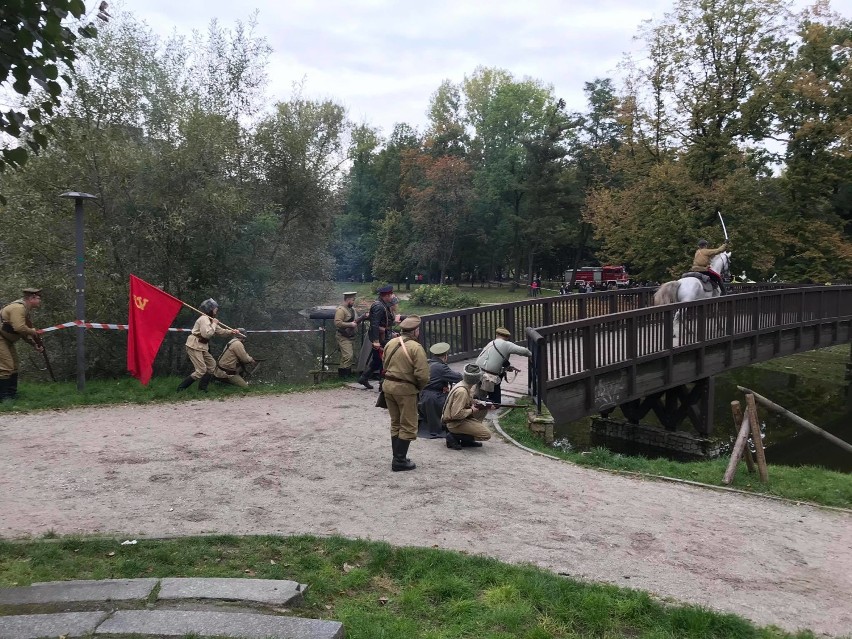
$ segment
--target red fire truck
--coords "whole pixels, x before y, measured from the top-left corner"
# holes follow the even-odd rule
[[[629,276],[624,266],[607,265],[598,267],[581,267],[577,270],[575,278],[575,283],[584,282],[587,288],[590,286],[598,290],[620,288],[626,287],[630,285],[630,281]],[[573,271],[568,269],[565,273],[565,282],[571,282]]]

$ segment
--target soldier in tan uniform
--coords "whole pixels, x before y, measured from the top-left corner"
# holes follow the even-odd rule
[[[343,304],[337,307],[334,318],[334,323],[336,330],[335,336],[341,354],[341,358],[338,370],[339,377],[345,379],[351,375],[354,356],[354,344],[357,326],[367,318],[367,313],[357,318],[354,306],[357,292],[345,292]]]
[[[38,351],[42,351],[43,347],[37,344],[38,332],[32,325],[30,314],[31,310],[39,307],[41,303],[41,289],[27,288],[23,290],[23,297],[7,305],[0,310],[0,401],[7,400],[14,400],[17,396],[17,391],[19,368],[19,360],[14,343],[21,339],[35,347]]]
[[[724,282],[720,274],[710,268],[712,258],[716,255],[724,252],[728,250],[728,242],[723,243],[720,247],[714,249],[708,248],[709,244],[707,240],[701,239],[698,242],[698,248],[695,254],[691,271],[705,273],[717,284],[722,295],[726,293]]]
[[[195,380],[199,380],[199,390],[206,392],[217,363],[209,353],[209,341],[215,335],[224,335],[235,334],[239,331],[225,329],[220,326],[217,317],[219,306],[214,299],[207,299],[198,306],[203,313],[196,321],[185,345],[187,354],[194,367],[193,373],[182,381],[177,389],[178,393],[188,388]]]
[[[229,383],[244,388],[248,386],[248,382],[242,377],[248,365],[255,364],[256,360],[248,354],[243,343],[247,336],[246,329],[238,328],[234,338],[228,342],[216,365],[214,375],[218,382]]]
[[[491,439],[491,432],[483,422],[490,404],[475,399],[478,384],[482,377],[482,369],[475,364],[468,364],[464,368],[462,381],[453,386],[447,398],[441,419],[447,426],[448,434],[446,438],[446,444],[448,448],[459,450],[463,447],[480,447],[482,442]]]
[[[384,347],[383,380],[382,387],[391,421],[391,437],[393,454],[392,471],[413,470],[416,466],[406,455],[411,442],[417,438],[418,420],[417,402],[418,394],[429,382],[430,373],[424,348],[418,341],[421,320],[419,316],[413,315],[404,319],[400,325],[403,334],[390,340]]]

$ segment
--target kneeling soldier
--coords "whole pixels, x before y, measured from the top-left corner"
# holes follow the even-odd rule
[[[489,429],[483,422],[490,404],[485,403],[475,399],[478,384],[482,377],[482,370],[475,364],[469,364],[464,367],[463,380],[452,388],[446,401],[442,415],[442,420],[446,425],[449,432],[446,438],[446,444],[448,448],[459,450],[463,447],[480,447],[482,442],[491,439],[491,433]]]
[[[229,341],[219,358],[214,373],[215,378],[220,382],[233,384],[239,387],[247,387],[249,383],[240,375],[245,373],[247,365],[257,362],[248,354],[243,343],[247,336],[246,329],[238,328],[234,338]]]
[[[430,381],[420,394],[418,408],[422,421],[427,428],[431,439],[442,437],[441,415],[450,389],[452,385],[462,380],[462,375],[451,369],[447,363],[450,344],[443,342],[439,342],[431,346],[430,351],[432,355],[428,360],[430,371]]]

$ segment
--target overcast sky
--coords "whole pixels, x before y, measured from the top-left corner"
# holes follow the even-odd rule
[[[518,78],[529,76],[553,85],[557,96],[565,99],[570,110],[581,110],[585,108],[584,82],[618,75],[617,67],[625,52],[638,50],[639,45],[633,39],[644,19],[659,19],[673,6],[673,0],[431,0],[244,0],[115,0],[165,38],[173,32],[189,35],[193,29],[203,31],[214,17],[226,28],[258,11],[258,30],[273,49],[268,69],[270,98],[283,101],[291,96],[293,83],[304,80],[304,96],[312,98],[332,98],[346,107],[352,120],[367,122],[389,133],[395,122],[406,122],[424,129],[429,98],[445,78],[457,83],[481,65],[506,69]],[[852,18],[852,0],[832,0],[833,10]],[[799,8],[810,3],[805,0],[795,0]]]

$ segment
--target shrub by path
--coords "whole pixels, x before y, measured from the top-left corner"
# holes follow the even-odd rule
[[[616,476],[534,456],[496,439],[478,450],[450,451],[438,440],[415,442],[409,454],[419,465],[413,473],[391,473],[387,414],[374,406],[375,393],[346,389],[319,392],[149,406],[120,406],[0,416],[0,535],[8,538],[54,531],[59,534],[112,533],[132,535],[174,535],[208,533],[335,534],[386,541],[398,545],[435,546],[491,556],[510,562],[529,562],[570,576],[643,589],[661,596],[740,614],[758,623],[838,635],[852,628],[852,520],[848,514],[683,486]]]

